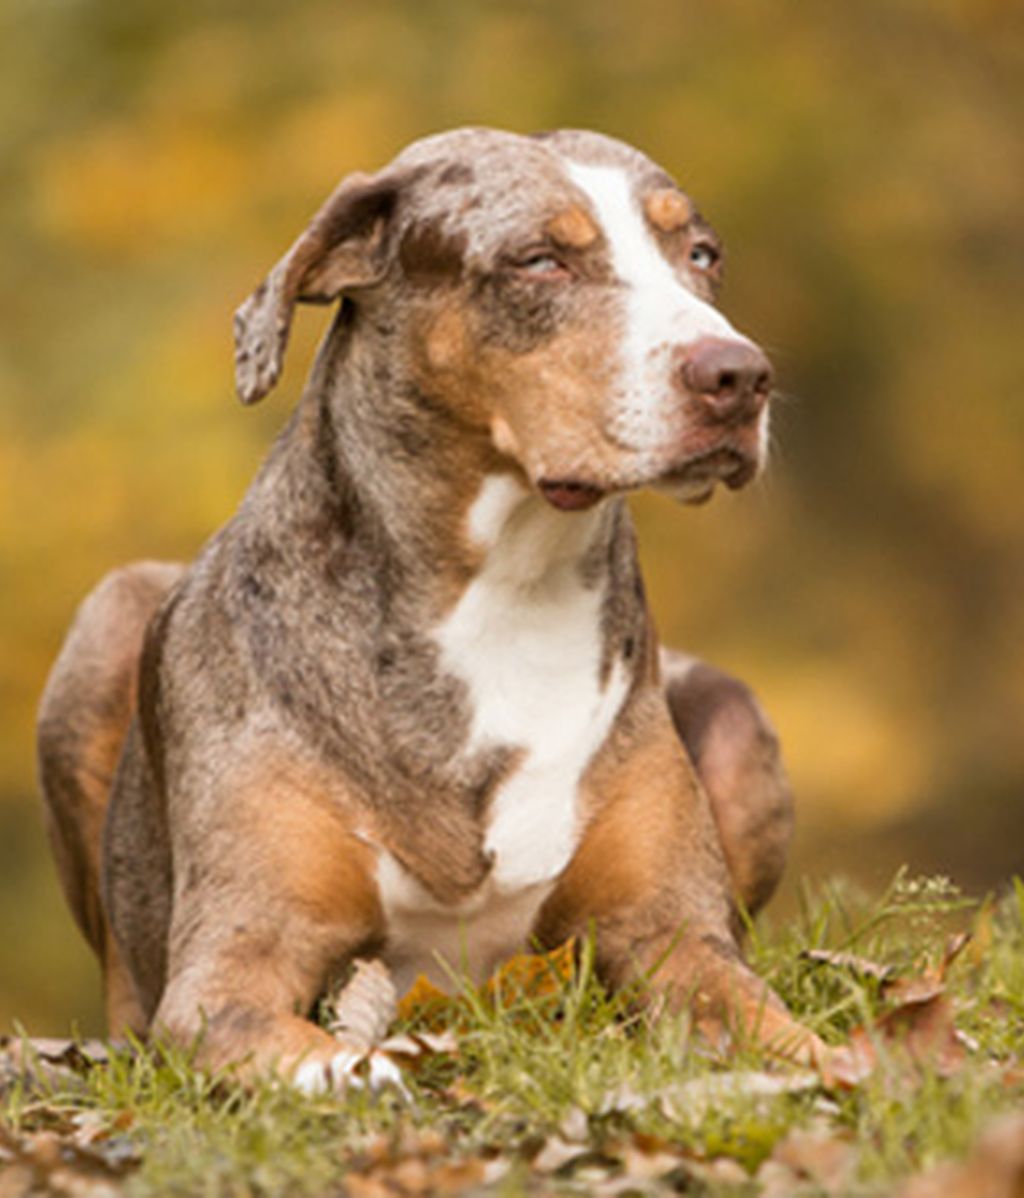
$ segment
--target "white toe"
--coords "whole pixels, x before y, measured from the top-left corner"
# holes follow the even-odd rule
[[[372,1052],[369,1058],[368,1081],[371,1090],[376,1091],[388,1086],[395,1087],[404,1098],[410,1098],[409,1094],[405,1086],[401,1071],[391,1059],[379,1052]]]
[[[310,1060],[301,1064],[296,1071],[293,1078],[293,1083],[296,1088],[305,1094],[313,1096],[326,1093],[331,1087],[331,1076],[323,1063],[315,1060]]]
[[[355,1072],[356,1067],[365,1056],[362,1052],[350,1049],[345,1049],[336,1053],[331,1060],[329,1068],[329,1076],[334,1088],[340,1091],[347,1088],[358,1089],[363,1087],[363,1080]]]

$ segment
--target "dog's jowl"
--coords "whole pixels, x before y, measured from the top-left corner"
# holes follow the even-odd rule
[[[41,773],[52,841],[68,901],[103,965],[110,1029],[200,1041],[205,1063],[279,1072],[310,1088],[343,1084],[356,1053],[307,1018],[325,989],[355,957],[380,958],[401,987],[422,971],[445,983],[437,955],[479,977],[530,943],[549,947],[593,929],[599,971],[614,987],[656,967],[647,992],[674,1007],[689,1003],[708,1031],[739,1025],[782,1051],[807,1058],[820,1048],[744,965],[736,937],[738,903],[756,909],[776,886],[790,832],[790,798],[771,727],[741,682],[656,645],[624,495],[648,486],[692,504],[753,479],[764,457],[772,376],[767,358],[714,306],[722,253],[716,235],[670,177],[637,150],[598,134],[570,131],[532,137],[468,128],[417,142],[379,173],[346,178],[236,315],[237,387],[246,404],[260,400],[278,380],[296,303],[335,303],[333,320],[298,406],[236,513],[189,566],[139,562],[107,576],[82,605],[44,693],[40,724]]]

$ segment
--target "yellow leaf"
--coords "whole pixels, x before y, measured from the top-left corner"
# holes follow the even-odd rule
[[[513,957],[503,964],[486,985],[484,992],[488,998],[536,998],[548,996],[559,992],[572,975],[574,962],[575,941],[571,939],[547,954],[521,954]]]
[[[407,1021],[415,1020],[421,1024],[425,1023],[430,1027],[444,1026],[448,1021],[443,1015],[455,1000],[437,987],[423,974],[419,974],[408,991],[400,1000],[398,1006],[398,1016],[400,1020]]]
[[[506,961],[478,992],[490,1004],[500,1001],[546,997],[557,994],[572,975],[574,963],[575,941],[571,939],[547,954],[520,954]],[[419,974],[398,1005],[399,1019],[438,1030],[452,1024],[467,1011],[466,999],[454,998],[439,989],[425,975]]]

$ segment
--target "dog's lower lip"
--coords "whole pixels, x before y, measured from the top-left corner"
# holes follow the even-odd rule
[[[550,480],[544,479],[537,485],[544,498],[555,508],[562,511],[580,511],[591,507],[603,497],[605,491],[592,484],[568,480]]]
[[[732,490],[741,488],[755,476],[758,464],[746,454],[729,447],[721,447],[697,456],[669,473],[668,480],[674,482],[721,481]]]

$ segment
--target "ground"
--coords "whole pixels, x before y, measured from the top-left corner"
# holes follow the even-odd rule
[[[1003,896],[968,901],[945,879],[912,879],[901,873],[883,897],[869,901],[838,884],[805,896],[800,917],[786,928],[751,927],[748,956],[802,1018],[831,1043],[859,1045],[865,1066],[857,1076],[837,1076],[783,1066],[745,1044],[717,1053],[691,1035],[684,1019],[651,1020],[605,994],[592,975],[588,950],[520,960],[483,992],[465,987],[459,1001],[440,1003],[423,990],[400,1006],[397,1024],[363,1029],[403,1070],[405,1090],[310,1098],[271,1082],[249,1091],[193,1069],[185,1052],[10,1038],[0,1049],[0,1195],[333,1195],[516,1194],[899,1195],[903,1198],[1018,1198],[1024,1191],[1024,961],[1024,885],[1017,881]]]

